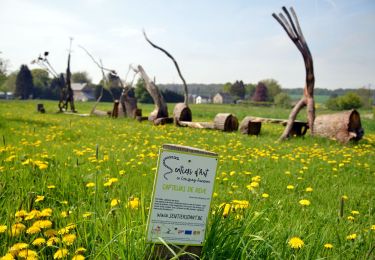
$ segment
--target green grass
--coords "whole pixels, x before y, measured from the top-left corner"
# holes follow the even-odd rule
[[[282,143],[275,142],[284,128],[274,124],[263,125],[260,137],[208,130],[181,128],[170,125],[156,127],[148,122],[139,122],[123,118],[116,119],[57,114],[57,102],[43,101],[47,114],[37,114],[36,109],[37,100],[0,102],[0,225],[7,225],[7,230],[0,234],[0,256],[4,256],[15,243],[24,242],[37,252],[39,259],[51,259],[58,249],[67,248],[69,260],[80,246],[87,250],[82,254],[89,259],[147,259],[152,246],[145,242],[145,231],[159,147],[166,143],[182,144],[209,150],[218,153],[220,157],[213,201],[202,255],[202,259],[315,259],[319,258],[338,259],[361,259],[374,257],[375,235],[375,187],[374,182],[375,124],[373,119],[361,118],[366,135],[358,144],[342,145],[330,140],[310,137],[295,138]],[[31,244],[37,236],[47,238],[43,233],[27,234],[26,230],[35,222],[35,218],[28,220],[16,218],[15,213],[21,210],[29,212],[34,209],[40,210],[52,208],[52,215],[41,218],[52,221],[52,229],[62,232],[67,225],[73,223],[77,226],[68,232],[77,236],[71,246],[61,241],[51,246],[44,245],[38,247]],[[278,118],[287,118],[290,111],[285,109],[227,105],[192,105],[193,121],[212,121],[217,112],[232,112],[240,119],[248,115]],[[304,240],[304,246],[299,250],[290,248],[288,241],[295,236]],[[22,223],[27,227],[17,236],[10,234],[11,226],[18,222]],[[76,103],[79,113],[89,113],[93,103]],[[233,200],[249,201],[249,206],[242,209],[235,209],[236,204]],[[344,202],[344,216],[339,216],[340,202],[343,195],[349,197]],[[223,217],[222,203],[230,204],[232,208],[227,216]],[[139,105],[146,116],[152,110],[153,105]],[[129,201],[139,197],[139,208],[131,208]],[[111,111],[111,103],[102,103],[97,108]],[[311,205],[302,207],[299,203],[303,199],[309,200]],[[121,200],[117,206],[111,207],[112,199]],[[249,190],[251,182],[257,182],[260,186]],[[358,235],[352,242],[346,238],[351,234]],[[324,249],[326,243],[332,244],[334,249]],[[317,115],[331,112],[318,109]],[[305,119],[305,111],[301,111],[300,119]],[[372,111],[360,110],[361,116]],[[36,202],[37,196],[44,196],[43,200]],[[95,187],[85,187],[89,183],[94,183]],[[313,192],[306,192],[306,187],[311,187]],[[287,189],[287,185],[293,185],[295,189]],[[61,240],[64,234],[55,234]],[[169,104],[169,110],[173,111],[173,104]],[[99,152],[96,160],[96,144]]]

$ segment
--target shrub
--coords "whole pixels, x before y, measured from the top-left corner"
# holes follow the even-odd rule
[[[353,92],[348,92],[343,96],[334,98],[330,98],[326,103],[327,108],[334,110],[341,110],[356,109],[362,107],[362,102],[360,96]]]
[[[282,92],[278,94],[277,94],[274,99],[274,102],[277,107],[290,108],[291,106],[291,99],[287,93]]]

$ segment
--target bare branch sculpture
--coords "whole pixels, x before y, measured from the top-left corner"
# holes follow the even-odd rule
[[[184,103],[177,103],[174,109],[173,116],[176,123],[178,125],[177,121],[192,121],[192,114],[190,109],[188,106],[188,88],[185,80],[181,72],[177,62],[174,58],[169,52],[157,45],[152,42],[147,36],[145,32],[143,30],[143,34],[147,42],[153,47],[161,51],[167,55],[173,62],[176,68],[180,78],[182,80],[184,88]]]
[[[167,118],[168,116],[168,110],[167,105],[164,99],[159,90],[153,81],[151,81],[149,77],[141,65],[138,65],[137,68],[133,68],[134,71],[140,73],[140,75],[145,82],[146,88],[147,90],[150,94],[154,101],[155,107],[155,109],[151,112],[149,117],[148,119],[149,121],[153,121],[160,118]]]
[[[312,134],[314,134],[315,107],[314,102],[314,88],[315,80],[313,64],[313,59],[308,46],[301,30],[297,16],[293,8],[290,8],[290,12],[283,6],[282,9],[287,17],[287,19],[281,12],[277,16],[274,12],[272,15],[278,22],[283,28],[289,37],[293,42],[301,53],[303,57],[305,65],[306,77],[304,91],[304,95],[298,102],[294,107],[289,115],[288,122],[284,131],[279,140],[283,140],[289,137],[295,120],[300,110],[305,106],[307,106],[307,113],[308,125],[310,129]]]

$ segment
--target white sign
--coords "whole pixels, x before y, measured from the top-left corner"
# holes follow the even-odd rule
[[[207,221],[213,190],[218,160],[216,154],[198,154],[194,151],[190,152],[168,149],[165,148],[160,150],[157,173],[154,184],[153,196],[151,204],[147,230],[147,240],[153,242],[160,242],[159,236],[166,242],[183,245],[202,245],[204,239]]]

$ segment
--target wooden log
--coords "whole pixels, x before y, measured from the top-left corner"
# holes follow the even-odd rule
[[[210,122],[193,122],[183,121],[179,121],[178,124],[180,126],[190,127],[194,128],[203,129],[215,129],[215,127],[214,123]]]
[[[37,104],[37,111],[41,113],[45,113],[45,111],[44,104]]]
[[[189,107],[184,103],[177,103],[174,109],[173,114],[175,124],[178,125],[178,121],[186,121],[191,122],[192,120],[192,113]]]
[[[360,114],[355,110],[346,111],[332,114],[330,114],[317,116],[314,122],[314,135],[320,136],[328,138],[334,139],[342,143],[347,143],[350,141],[358,141],[362,138],[364,134],[364,130],[361,125]]]
[[[249,116],[247,116],[241,121],[240,126],[240,131],[242,134],[253,135],[259,135],[261,128],[262,123],[257,121],[255,123],[254,120],[256,118]]]
[[[95,111],[94,109],[91,113],[92,115],[101,116],[110,116],[111,114],[111,112],[109,111],[104,111],[95,109]]]
[[[224,131],[229,132],[237,131],[239,126],[238,119],[233,115],[229,113],[220,113],[216,115],[214,121],[214,125],[215,129],[216,129]]]
[[[163,118],[158,118],[153,121],[154,125],[161,125],[173,123],[174,119],[170,117],[167,117]]]
[[[136,116],[136,120],[140,122],[147,120],[148,120],[148,117],[145,117],[141,115],[140,116]]]

